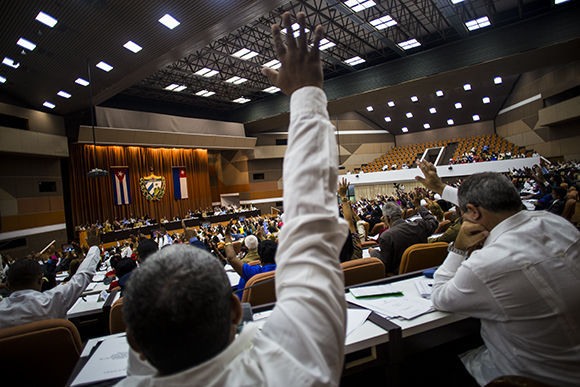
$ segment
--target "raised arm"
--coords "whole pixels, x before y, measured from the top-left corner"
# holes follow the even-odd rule
[[[348,200],[347,193],[349,183],[345,177],[339,183],[338,189],[338,193],[340,197],[343,214],[351,232],[356,232],[356,227],[355,223],[352,209],[350,201]]]
[[[423,160],[418,162],[418,166],[423,173],[424,177],[416,176],[415,179],[421,183],[424,187],[441,195],[443,199],[452,203],[458,206],[457,189],[449,186],[443,183],[440,177],[438,176],[436,168],[433,164],[427,161]]]
[[[337,186],[337,147],[333,127],[329,120],[326,104],[326,97],[322,89],[323,76],[318,46],[323,33],[322,26],[315,27],[313,48],[309,51],[304,30],[305,14],[298,14],[300,36],[297,40],[292,35],[290,16],[287,12],[283,17],[283,24],[287,29],[286,44],[282,43],[279,25],[272,26],[275,49],[282,64],[280,71],[264,69],[265,75],[286,94],[291,96],[288,146],[284,160],[284,225],[279,235],[279,245],[277,255],[276,287],[277,303],[274,311],[264,326],[262,333],[277,341],[286,352],[296,358],[296,363],[318,383],[338,385],[343,361],[345,331],[345,308],[343,275],[339,263],[338,255],[346,237],[347,228],[344,221],[339,220],[335,190]]]

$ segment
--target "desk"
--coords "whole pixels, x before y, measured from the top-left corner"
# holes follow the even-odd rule
[[[407,354],[424,350],[438,345],[479,331],[478,321],[467,317],[438,311],[434,311],[410,320],[396,318],[389,320],[400,328],[400,337],[391,337],[384,324],[377,320],[378,315],[371,315],[372,321],[368,320],[346,337],[345,342],[345,355],[347,355],[343,375],[351,374],[371,366],[380,366],[389,367],[389,371],[393,376],[397,373],[390,368],[396,368]],[[397,282],[397,286],[402,288],[405,297],[420,297],[414,283],[421,275],[420,271],[399,276],[375,281],[371,284]],[[271,313],[274,303],[254,308],[253,316],[256,323],[263,325]],[[72,382],[89,358],[83,356],[79,361],[69,381],[68,386]],[[119,336],[112,335],[97,339],[101,341]],[[87,346],[94,345],[95,341],[90,341]],[[112,384],[120,379],[110,380]],[[87,355],[89,349],[82,352]],[[388,320],[382,318],[389,326]],[[119,360],[127,362],[126,358]],[[355,359],[348,359],[352,355]]]

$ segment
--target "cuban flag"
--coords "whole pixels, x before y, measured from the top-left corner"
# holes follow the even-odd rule
[[[113,182],[113,188],[115,204],[120,205],[130,204],[131,202],[130,190],[128,181],[129,177],[128,172],[128,167],[111,167]]]
[[[188,199],[187,180],[185,167],[173,167],[173,175],[174,189],[175,199]]]

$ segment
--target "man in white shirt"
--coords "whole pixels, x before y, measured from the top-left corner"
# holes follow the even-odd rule
[[[523,375],[550,385],[567,386],[579,385],[580,376],[580,233],[565,219],[544,211],[523,211],[519,194],[511,182],[503,175],[491,173],[476,174],[466,179],[458,190],[443,184],[437,175],[435,167],[431,163],[421,162],[420,167],[426,178],[417,177],[427,188],[439,193],[444,199],[460,206],[464,221],[458,236],[442,266],[436,271],[432,297],[433,304],[439,309],[468,315],[481,320],[481,335],[485,345],[463,355],[461,360],[479,384],[483,385],[502,375]]]
[[[119,383],[123,386],[190,385],[211,386],[267,385],[272,386],[335,386],[339,384],[344,352],[345,328],[345,306],[343,277],[338,258],[347,230],[345,222],[339,218],[336,202],[337,172],[337,150],[334,131],[326,109],[326,97],[322,89],[323,76],[318,46],[322,35],[322,26],[315,28],[313,48],[309,50],[304,31],[305,14],[298,14],[301,34],[297,39],[292,35],[290,14],[284,13],[283,24],[290,33],[286,34],[286,45],[282,41],[279,26],[273,25],[274,46],[282,65],[279,71],[265,70],[265,75],[286,94],[291,96],[288,146],[284,161],[284,225],[280,233],[277,255],[276,289],[277,303],[260,332],[254,323],[247,323],[238,337],[234,338],[241,316],[241,308],[237,297],[231,293],[230,285],[222,265],[206,251],[182,245],[168,247],[153,255],[133,274],[124,298],[124,313],[129,344],[155,367],[136,361],[135,352],[131,351],[127,378]]]
[[[10,296],[0,301],[0,329],[11,327],[45,319],[66,318],[66,313],[74,304],[91,281],[100,258],[100,252],[99,248],[100,238],[96,228],[92,228],[87,231],[87,243],[91,246],[87,255],[69,282],[57,286],[44,292],[40,292],[42,281],[42,272],[39,264],[33,260],[26,258],[15,262],[8,271],[8,285],[13,291]]]

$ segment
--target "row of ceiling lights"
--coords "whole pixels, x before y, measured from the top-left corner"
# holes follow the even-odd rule
[[[494,84],[499,85],[503,83],[502,79],[499,75],[493,78]],[[486,96],[482,98],[482,104],[487,104],[491,103],[491,98]],[[467,92],[472,90],[471,84],[467,83],[463,85],[463,89]],[[443,90],[437,90],[434,94],[438,97],[443,97],[444,95]],[[436,114],[438,110],[434,107],[430,107],[428,111],[432,114]],[[456,102],[454,105],[457,110],[462,109],[462,105],[461,102]],[[473,114],[472,117],[473,121],[479,121],[481,117],[477,114]],[[420,99],[414,95],[409,98],[414,103],[418,102]],[[456,124],[452,118],[449,118],[446,123],[450,126]],[[395,102],[391,100],[387,102],[387,107],[395,107]],[[409,119],[413,118],[413,112],[406,112],[406,118]],[[366,107],[366,111],[370,112],[374,111],[374,107],[370,105]],[[390,116],[385,116],[384,118],[385,122],[390,123],[392,120]],[[424,123],[423,126],[426,130],[431,128],[430,123]],[[401,130],[404,134],[408,132],[408,127],[402,127]]]
[[[58,23],[58,19],[42,11],[36,16],[35,20],[51,28],[52,28]],[[181,23],[169,14],[166,14],[158,20],[158,21],[169,29],[173,29]],[[22,37],[18,40],[17,44],[28,51],[32,51],[36,48],[36,44]],[[142,46],[130,40],[122,46],[135,54],[142,50]],[[105,72],[110,72],[114,67],[106,62],[105,61],[101,61],[95,66]],[[2,63],[14,69],[16,69],[21,65],[10,58],[5,57]],[[89,81],[79,76],[75,81],[76,84],[85,87],[89,85]],[[68,99],[72,97],[70,93],[64,90],[60,90],[57,95],[63,98]],[[43,106],[50,109],[54,109],[57,106],[52,102],[47,100],[43,102]],[[6,78],[1,76],[0,77],[0,82],[2,83],[6,82]]]

